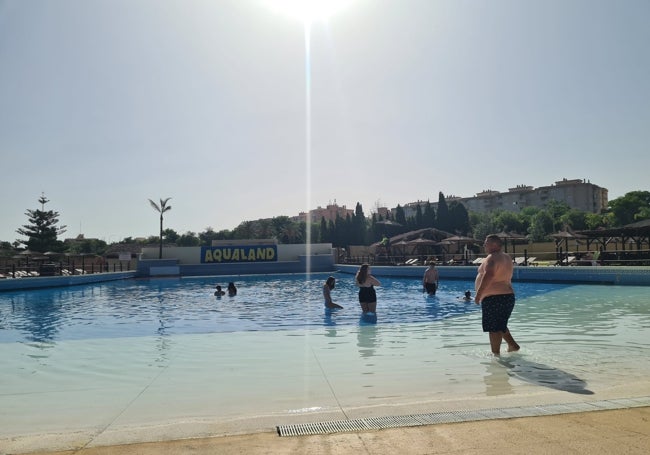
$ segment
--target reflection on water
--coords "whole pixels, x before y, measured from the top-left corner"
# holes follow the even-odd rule
[[[375,324],[364,322],[362,325],[361,321],[357,335],[357,346],[361,357],[366,358],[374,356],[376,352],[378,341],[378,326]],[[375,320],[376,322],[376,315]]]
[[[35,303],[31,302],[28,296],[24,295],[12,296],[10,300],[11,312],[2,318],[8,321],[3,325],[2,329],[10,328],[15,320],[12,316],[20,315],[16,328],[25,334],[24,341],[34,342],[39,343],[54,340],[59,332],[59,327],[65,322],[61,320],[63,315],[61,302],[57,299],[55,293],[40,299]]]
[[[486,396],[497,396],[509,394],[513,392],[512,386],[509,382],[510,377],[505,369],[498,363],[491,358],[487,363],[486,373],[483,378],[486,388]]]

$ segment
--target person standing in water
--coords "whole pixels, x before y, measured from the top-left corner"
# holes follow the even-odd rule
[[[428,267],[425,271],[423,278],[423,286],[424,290],[427,294],[431,296],[435,295],[439,284],[439,275],[438,271],[435,267],[435,261],[431,260],[428,263]]]
[[[376,307],[377,301],[374,286],[380,286],[381,284],[375,277],[370,274],[370,266],[367,264],[362,264],[355,276],[355,282],[359,289],[359,301],[363,313],[376,313]]]
[[[343,307],[333,302],[331,296],[331,292],[329,292],[335,288],[335,279],[333,276],[329,276],[323,286],[323,294],[325,301],[325,307],[329,309],[335,309],[335,308],[339,309],[343,308]]]
[[[486,251],[488,255],[480,264],[475,282],[475,304],[482,304],[482,327],[484,332],[489,332],[491,350],[494,355],[500,355],[500,346],[504,339],[508,345],[508,352],[517,351],[521,348],[513,338],[507,326],[511,314],[515,304],[515,295],[511,283],[513,272],[513,263],[510,256],[502,252],[502,239],[498,236],[493,234],[487,236],[484,245]]]
[[[214,294],[215,296],[220,297],[224,295],[225,295],[225,293],[222,289],[220,285],[217,285]]]

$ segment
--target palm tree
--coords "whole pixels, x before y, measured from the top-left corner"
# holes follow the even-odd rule
[[[167,202],[172,198],[161,199],[160,200],[160,205],[156,204],[153,200],[149,199],[150,204],[156,211],[160,213],[160,238],[159,255],[159,259],[162,259],[163,237],[163,216],[164,212],[171,210],[172,206],[167,206]]]

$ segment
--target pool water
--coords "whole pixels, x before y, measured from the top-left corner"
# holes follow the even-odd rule
[[[435,297],[423,293],[420,279],[382,279],[382,286],[377,288],[378,304],[377,318],[361,317],[357,294],[358,290],[351,275],[337,275],[336,287],[332,292],[333,300],[343,306],[344,310],[324,311],[322,288],[327,275],[277,275],[269,276],[178,278],[117,281],[77,287],[44,289],[28,292],[11,292],[0,294],[0,342],[27,341],[50,342],[63,340],[227,332],[285,330],[311,328],[322,326],[349,326],[367,323],[404,324],[438,321],[478,311],[478,306],[462,299],[465,290],[473,288],[473,281],[443,281]],[[518,283],[517,289],[518,298],[542,294],[565,287],[561,285]],[[239,295],[214,297],[214,289],[218,283],[224,290],[229,280],[236,282]]]
[[[338,274],[332,299],[343,306],[343,310],[325,311],[321,291],[327,275],[130,280],[77,287],[0,294],[0,446],[8,452],[75,447],[268,430],[279,424],[548,403],[564,403],[649,395],[650,301],[648,287],[514,283],[517,301],[509,327],[522,349],[495,359],[490,355],[488,339],[480,327],[480,306],[461,300],[465,289],[473,289],[473,282],[444,280],[435,298],[422,294],[421,280],[379,278],[377,318],[362,318],[352,275]],[[234,280],[240,292],[234,298],[213,296],[214,287]]]

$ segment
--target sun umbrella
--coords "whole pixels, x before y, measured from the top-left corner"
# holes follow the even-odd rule
[[[568,265],[568,259],[569,247],[568,243],[569,239],[576,239],[585,238],[585,236],[579,234],[575,234],[566,230],[564,231],[560,231],[555,234],[552,234],[552,236],[555,240],[557,247],[564,239],[565,247],[565,252],[567,260]]]
[[[513,256],[515,253],[515,248],[516,242],[522,240],[526,239],[526,236],[512,232],[502,231],[496,234],[500,238],[501,238],[504,243],[504,249],[507,254],[508,251],[507,246],[508,242],[506,241],[510,240],[513,248]]]
[[[416,238],[418,239],[411,240],[405,243],[410,246],[413,247],[413,251],[415,251],[419,250],[421,252],[423,248],[428,247],[430,247],[438,244],[439,243],[434,240],[423,238]]]
[[[25,264],[26,266],[29,264],[29,260],[31,256],[39,256],[43,254],[39,252],[35,252],[28,249],[26,249],[20,253],[21,256],[25,258],[26,262]]]
[[[436,243],[439,243],[434,240],[421,238],[416,238],[418,239],[411,240],[407,242],[406,243],[410,245],[419,246],[432,246],[438,244]]]
[[[444,240],[455,242],[473,243],[477,243],[481,241],[479,240],[465,236],[461,236],[455,235],[457,236],[453,236],[445,238]]]
[[[443,240],[445,242],[451,242],[450,245],[455,242],[458,246],[458,250],[460,250],[460,245],[462,244],[479,243],[482,241],[476,239],[464,236],[459,236],[458,235],[454,236],[448,237]]]

